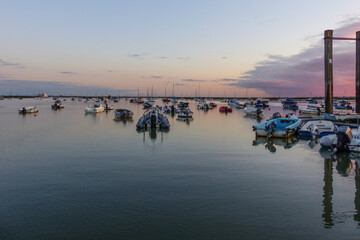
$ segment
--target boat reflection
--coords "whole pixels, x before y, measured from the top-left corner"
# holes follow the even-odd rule
[[[149,137],[151,141],[155,142],[159,134],[161,138],[160,139],[162,143],[163,141],[163,134],[169,132],[169,130],[154,128],[150,128],[147,130],[139,129],[135,130],[140,134],[143,134],[143,140],[145,143],[147,136]]]
[[[251,115],[246,115],[246,114],[242,117],[249,119],[255,119],[259,124],[263,118],[263,116],[261,115],[257,116]]]
[[[177,118],[176,120],[181,122],[185,122],[187,125],[191,125],[189,124],[195,119],[191,118],[185,118],[187,119],[181,118]]]
[[[128,123],[132,124],[133,123],[133,119],[131,118],[114,118],[113,121],[119,123],[123,123],[124,126]]]
[[[346,152],[336,154],[332,154],[328,149],[321,149],[320,154],[324,159],[324,176],[323,199],[322,203],[323,207],[323,215],[322,213],[323,223],[325,228],[331,228],[337,223],[342,223],[344,219],[349,218],[348,213],[334,213],[333,208],[333,195],[334,191],[333,186],[333,165],[336,164],[335,168],[338,174],[344,177],[348,177],[354,175],[355,185],[355,191],[354,202],[355,212],[353,215],[353,220],[357,222],[358,227],[360,227],[360,155],[352,153]],[[352,169],[354,170],[354,174],[350,174],[352,173]]]
[[[285,148],[283,149],[289,149],[291,148],[298,143],[299,139],[297,136],[291,136],[293,137],[285,138],[271,138],[267,139],[266,137],[256,137],[255,141],[254,139],[253,142],[253,146],[257,146],[263,144],[264,144],[265,148],[266,149],[270,151],[271,153],[275,153],[276,151],[276,147],[274,146],[281,146]]]

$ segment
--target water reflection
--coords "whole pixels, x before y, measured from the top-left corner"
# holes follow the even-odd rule
[[[334,214],[333,209],[333,164],[337,164],[335,168],[338,174],[343,177],[347,177],[351,176],[351,170],[354,169],[355,191],[354,201],[355,213],[353,216],[354,221],[358,222],[358,227],[360,227],[360,160],[360,156],[353,153],[347,152],[333,155],[328,149],[321,149],[320,154],[324,159],[324,176],[323,199],[322,203],[323,207],[323,212],[322,216],[325,229],[326,228],[332,228],[336,222],[334,219],[346,218],[349,216],[337,216],[341,213]],[[342,215],[347,215],[343,213]],[[339,220],[337,222],[341,222]]]
[[[331,158],[329,159],[325,159],[324,162],[324,174],[323,201],[322,203],[323,207],[323,212],[322,216],[324,223],[324,227],[326,228],[330,228],[334,225],[333,220],[333,206],[332,202],[333,190],[332,184],[333,180],[333,162]]]
[[[251,119],[255,119],[258,123],[262,123],[261,122],[263,118],[263,116],[258,116],[248,115],[244,115],[244,118]]]
[[[267,139],[266,137],[256,137],[255,141],[254,139],[253,142],[253,146],[256,146],[264,144],[265,148],[266,149],[270,151],[271,153],[275,153],[277,149],[276,148],[275,146],[281,146],[285,149],[289,149],[291,148],[298,143],[299,139],[297,136],[293,136],[285,139],[281,138],[271,138]]]
[[[126,126],[127,123],[131,124],[133,123],[133,119],[131,118],[114,118],[113,121],[117,123],[123,123],[123,126]]]
[[[148,137],[152,142],[156,142],[156,140],[160,135],[160,140],[161,144],[163,141],[163,137],[164,133],[168,133],[170,131],[168,130],[161,130],[157,128],[151,128],[147,130],[139,129],[136,130],[138,133],[143,135],[143,139],[144,143]]]
[[[191,118],[186,118],[188,119],[181,118],[177,118],[176,120],[181,122],[185,122],[187,125],[191,125],[189,124],[195,119]]]

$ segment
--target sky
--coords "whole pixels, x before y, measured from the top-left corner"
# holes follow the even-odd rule
[[[271,97],[324,96],[323,38],[324,30],[333,28],[335,36],[355,37],[356,31],[360,31],[360,1],[350,0],[324,0],[310,1],[276,0],[248,1],[230,0],[214,1],[210,0],[174,1],[168,0],[88,1],[36,1],[0,0],[0,94],[34,94],[43,92],[66,95],[104,94],[137,95],[138,89],[141,95],[147,93],[153,87],[155,95],[163,95],[192,96],[196,95],[207,96],[229,96],[243,97],[248,96]],[[334,42],[334,93],[338,96],[353,96],[355,89],[355,42]]]

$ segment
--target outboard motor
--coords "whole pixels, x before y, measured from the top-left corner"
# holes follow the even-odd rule
[[[337,138],[337,143],[333,146],[334,148],[334,152],[337,152],[348,151],[348,143],[349,145],[352,139],[352,133],[350,127],[346,126],[340,126],[338,129],[336,136]]]
[[[310,124],[308,128],[308,129],[310,132],[312,136],[314,136],[318,134],[319,132],[318,128],[313,124]]]
[[[153,113],[152,112],[150,116],[151,128],[156,128],[156,113],[154,112]]]
[[[270,137],[271,135],[275,130],[276,126],[277,126],[275,121],[272,122],[265,127],[266,131],[268,132],[267,137]]]
[[[256,111],[256,112],[258,115],[262,113],[262,110],[259,106]]]
[[[270,120],[272,119],[281,118],[281,114],[279,112],[275,112],[275,113],[271,115]]]

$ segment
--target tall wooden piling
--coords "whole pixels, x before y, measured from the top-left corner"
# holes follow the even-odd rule
[[[324,49],[325,55],[324,59],[325,65],[325,112],[328,113],[333,113],[333,46],[332,44],[333,30],[326,30],[324,33]]]
[[[356,113],[360,114],[360,31],[357,31],[356,34]]]

